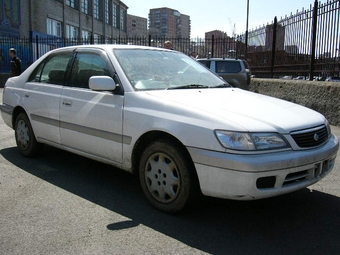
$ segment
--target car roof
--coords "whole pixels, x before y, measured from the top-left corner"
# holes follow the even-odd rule
[[[71,50],[84,48],[101,49],[107,50],[118,49],[151,49],[156,50],[173,51],[168,49],[162,48],[152,47],[148,46],[130,45],[109,44],[90,44],[88,45],[78,45],[63,47],[56,49],[53,51],[64,50]]]
[[[219,61],[223,60],[232,61],[242,61],[241,59],[231,58],[200,58],[196,60],[208,60]]]

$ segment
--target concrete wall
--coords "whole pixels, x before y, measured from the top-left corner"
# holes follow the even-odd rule
[[[253,78],[251,82],[250,89],[252,91],[282,99],[302,105],[317,111],[324,115],[332,125],[340,126],[340,82],[324,82],[292,80],[268,79]]]

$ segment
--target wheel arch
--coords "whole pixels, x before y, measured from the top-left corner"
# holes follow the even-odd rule
[[[161,131],[151,131],[142,135],[137,141],[133,149],[132,156],[132,171],[134,174],[138,174],[138,169],[141,156],[145,147],[151,143],[157,140],[166,140],[172,143],[181,150],[188,159],[189,159],[193,169],[195,170],[195,174],[198,179],[197,174],[195,169],[194,164],[189,152],[183,143],[171,134]]]
[[[18,106],[14,108],[12,116],[12,126],[14,130],[15,126],[15,123],[16,119],[20,113],[25,113],[28,117],[28,115],[23,107],[19,106]]]

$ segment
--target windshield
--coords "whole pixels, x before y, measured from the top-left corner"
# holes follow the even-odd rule
[[[168,51],[152,49],[115,49],[114,53],[121,66],[132,85],[137,90],[173,89],[194,88],[203,88],[220,87],[228,83],[211,72],[195,60],[181,53],[174,51]]]

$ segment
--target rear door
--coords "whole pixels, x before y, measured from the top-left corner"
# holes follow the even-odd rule
[[[59,51],[49,56],[42,62],[37,67],[32,73],[25,86],[26,91],[24,95],[23,104],[30,118],[36,137],[39,141],[43,141],[47,143],[60,144],[59,125],[59,107],[61,94],[63,87],[64,79],[68,64],[72,56],[72,51]]]
[[[116,94],[111,91],[94,91],[89,88],[89,78],[94,75],[115,77],[113,67],[105,51],[98,49],[83,48],[76,51],[74,62],[70,71],[70,75],[67,80],[67,84],[62,91],[60,107],[60,124],[61,144],[77,151],[107,160],[122,163],[122,125],[124,96],[121,94]]]

